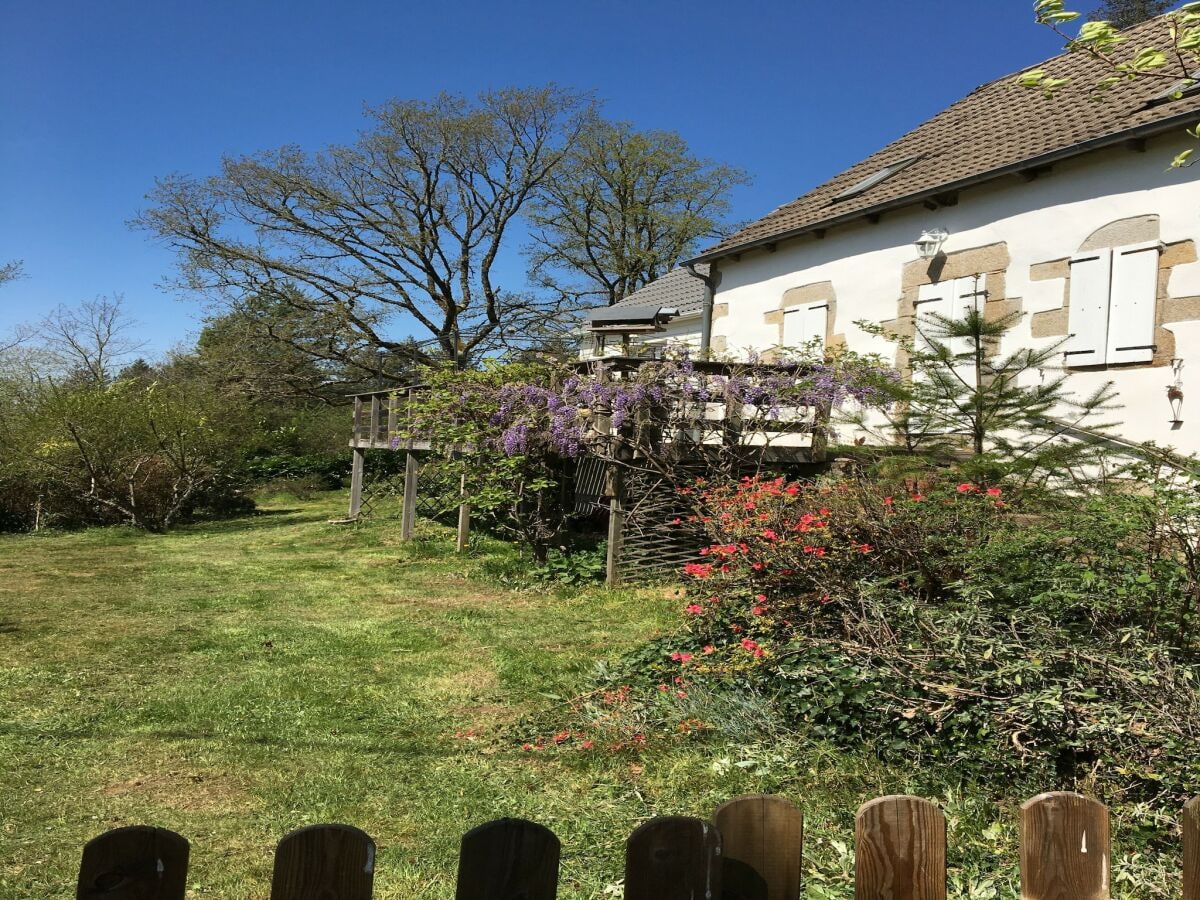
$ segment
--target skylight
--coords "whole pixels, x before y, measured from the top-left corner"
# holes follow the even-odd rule
[[[1146,106],[1154,106],[1200,93],[1200,72],[1195,72],[1188,78],[1178,81],[1165,91],[1149,100]]]
[[[891,164],[876,172],[862,179],[850,187],[844,190],[834,197],[832,202],[838,202],[855,197],[865,192],[916,162],[921,156],[915,156]]]

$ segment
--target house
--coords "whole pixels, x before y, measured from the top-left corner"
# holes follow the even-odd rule
[[[652,355],[668,345],[686,345],[697,351],[704,328],[703,319],[707,297],[704,278],[708,273],[708,265],[695,266],[695,274],[685,268],[676,268],[613,305],[592,311],[588,319],[588,328],[592,339],[583,346],[583,358],[622,355]]]
[[[1200,453],[1200,268],[1195,245],[1200,236],[1200,168],[1169,169],[1175,154],[1197,143],[1184,130],[1200,121],[1200,89],[1184,88],[1181,96],[1152,78],[1122,82],[1095,100],[1093,87],[1108,71],[1088,55],[1076,52],[1042,64],[1053,76],[1072,79],[1052,97],[1016,85],[1012,75],[985,85],[857,165],[743,228],[668,276],[677,282],[701,264],[709,268],[688,290],[702,292],[701,313],[673,318],[669,327],[701,349],[734,356],[809,342],[883,354],[903,365],[895,346],[858,328],[856,321],[883,323],[895,332],[914,335],[914,318],[932,312],[955,318],[974,303],[990,318],[1020,310],[1022,319],[1007,339],[1037,346],[1065,340],[1062,359],[1072,391],[1085,396],[1110,379],[1119,393],[1118,434],[1129,441],[1153,441]],[[1151,43],[1163,30],[1162,20],[1150,20],[1125,32],[1132,47]],[[1184,398],[1176,411],[1168,400],[1168,388]]]

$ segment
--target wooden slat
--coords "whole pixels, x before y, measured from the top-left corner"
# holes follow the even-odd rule
[[[799,808],[783,797],[770,795],[752,795],[735,798],[716,809],[713,820],[722,837],[724,867],[723,887],[726,900],[750,900],[758,888],[752,877],[747,883],[745,868],[759,877],[766,900],[797,900],[800,894],[803,844],[803,814]]]
[[[633,832],[627,843],[625,877],[625,900],[716,900],[721,897],[721,842],[719,833],[713,825],[700,819],[687,817],[658,817],[645,823]]]
[[[533,822],[517,819],[500,819],[477,827],[463,836],[460,853],[456,900],[552,900],[556,897],[560,850],[560,842],[550,830]]]
[[[1200,797],[1192,799],[1184,806],[1182,820],[1183,844],[1183,900],[1200,900]]]
[[[376,849],[374,842],[366,833],[352,826],[333,824],[320,824],[299,829],[288,834],[279,842],[276,851],[270,900],[371,900]]]
[[[76,891],[76,900],[181,900],[185,897],[189,850],[188,842],[178,834],[164,829],[145,826],[132,826],[109,831],[95,838],[84,846]]]
[[[1020,850],[1021,896],[1024,900],[1106,900],[1110,897],[1109,878],[1110,843],[1108,810],[1102,803],[1075,793],[1053,792],[1034,797],[1022,805],[1020,817],[1021,846]]]
[[[946,900],[946,836],[944,816],[938,807],[926,800],[910,796],[887,796],[865,803],[858,812],[856,820],[856,900]]]

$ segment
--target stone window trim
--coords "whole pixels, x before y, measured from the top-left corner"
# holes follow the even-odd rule
[[[777,338],[775,347],[763,354],[765,359],[773,358],[784,343],[784,318],[786,311],[824,302],[827,306],[825,341],[826,350],[846,346],[845,334],[834,332],[837,315],[837,302],[835,290],[831,281],[827,280],[800,285],[787,289],[782,293],[778,307],[763,314],[764,324],[775,326],[777,330]]]
[[[979,275],[986,276],[984,315],[986,321],[995,321],[1022,309],[1021,299],[1007,297],[1007,273],[1011,260],[1006,242],[998,242],[939,255],[932,260],[917,259],[904,264],[902,271],[901,291],[896,318],[880,323],[887,331],[909,339],[915,337],[915,310],[921,288],[926,285]],[[908,351],[903,346],[897,346],[895,368],[911,377]]]
[[[1117,220],[1100,227],[1080,245],[1078,252],[1122,247],[1138,243],[1158,241],[1163,245],[1159,256],[1155,311],[1154,354],[1150,361],[1144,362],[1067,366],[1068,371],[1094,371],[1148,368],[1169,366],[1177,353],[1175,334],[1164,326],[1176,322],[1200,320],[1200,296],[1172,297],[1169,292],[1170,277],[1175,266],[1198,262],[1195,242],[1191,239],[1161,243],[1158,215],[1146,215]],[[1062,303],[1059,307],[1034,313],[1030,320],[1032,337],[1040,339],[1067,338],[1070,296],[1070,256],[1035,263],[1030,266],[1030,281],[1062,280]]]

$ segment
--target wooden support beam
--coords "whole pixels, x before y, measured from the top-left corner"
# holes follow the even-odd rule
[[[370,401],[369,434],[369,441],[371,446],[375,446],[378,437],[381,406],[379,395],[372,395]]]
[[[469,543],[471,512],[471,505],[466,499],[467,495],[466,484],[466,473],[461,476],[460,485],[460,503],[458,510],[456,552],[463,553],[468,549]]]
[[[363,405],[361,396],[355,396],[354,403],[352,430],[353,437],[356,442],[361,439],[361,435],[360,431],[363,417]]]
[[[415,530],[417,489],[418,485],[419,461],[414,453],[408,451],[406,458],[400,540],[405,541],[412,540]]]
[[[348,518],[355,519],[360,515],[362,503],[363,479],[365,459],[365,450],[356,446],[353,450],[350,497]]]
[[[608,467],[607,490],[610,500],[607,539],[606,574],[606,584],[610,587],[620,586],[622,580],[621,559],[624,533],[625,513],[624,469],[619,464],[610,463]]]
[[[392,438],[396,435],[397,425],[397,408],[399,401],[399,397],[397,393],[388,394],[387,401],[387,441],[390,448]]]

